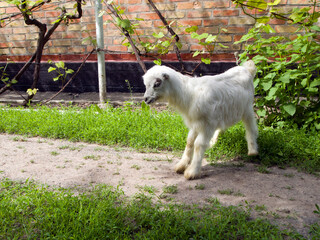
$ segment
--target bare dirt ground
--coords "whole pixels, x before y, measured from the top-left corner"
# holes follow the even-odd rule
[[[246,205],[245,201],[254,208],[253,217],[266,217],[273,223],[281,226],[294,228],[304,235],[308,234],[308,225],[320,220],[314,212],[316,204],[320,204],[320,177],[300,172],[294,169],[288,169],[270,168],[268,174],[259,172],[257,165],[238,160],[217,164],[213,166],[204,161],[202,178],[191,181],[186,181],[182,175],[176,174],[173,170],[174,165],[179,159],[180,153],[176,154],[169,152],[154,153],[138,152],[128,148],[112,147],[94,144],[48,139],[37,137],[25,137],[17,135],[0,134],[0,178],[8,178],[14,180],[25,180],[29,178],[50,185],[65,187],[72,187],[76,186],[87,187],[97,184],[106,184],[119,187],[129,196],[151,188],[157,196],[163,196],[165,187],[172,187],[178,189],[173,193],[167,193],[166,201],[173,201],[190,204],[195,203],[200,204],[207,203],[209,199],[218,199],[223,205],[236,205],[241,204]]]

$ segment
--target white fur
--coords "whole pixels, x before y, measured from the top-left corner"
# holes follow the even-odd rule
[[[223,130],[242,120],[246,129],[246,137],[248,145],[248,155],[258,155],[258,148],[256,140],[258,135],[258,131],[253,109],[254,93],[253,79],[256,73],[256,67],[252,61],[248,61],[241,66],[237,66],[219,75],[195,78],[183,75],[165,66],[153,66],[143,77],[146,90],[144,97],[147,104],[151,103],[158,100],[164,100],[168,101],[170,105],[177,109],[183,117],[189,130],[186,147],[181,160],[176,164],[175,171],[179,173],[184,173],[185,179],[193,179],[199,177],[204,153],[209,146],[216,143],[220,130]]]

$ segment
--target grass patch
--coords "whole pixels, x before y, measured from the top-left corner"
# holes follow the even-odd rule
[[[64,109],[41,107],[26,109],[9,107],[0,109],[0,132],[55,138],[61,138],[73,141],[83,141],[109,145],[126,146],[141,150],[167,150],[182,151],[186,143],[187,129],[179,115],[170,111],[157,111],[140,108],[133,108],[128,104],[125,108],[114,108],[110,107],[105,110],[100,109],[96,106],[85,109],[70,107]],[[237,124],[221,135],[217,144],[206,152],[208,160],[214,161],[223,159],[227,160],[239,157],[248,161],[258,162],[267,167],[275,165],[282,167],[292,166],[308,172],[320,172],[320,135],[316,132],[307,132],[295,129],[274,129],[260,126],[258,143],[260,155],[256,157],[247,157],[247,145],[244,136],[245,132],[242,124]]]
[[[250,212],[243,211],[236,207],[222,207],[217,200],[203,207],[194,207],[179,205],[155,203],[150,197],[140,194],[132,200],[125,198],[123,193],[110,187],[100,185],[88,191],[75,194],[71,191],[66,189],[51,189],[47,186],[35,184],[31,181],[19,183],[4,179],[0,183],[0,236],[4,239],[191,239],[297,239],[302,237],[298,234],[280,229],[263,220],[250,220]],[[314,225],[313,230],[318,227]]]

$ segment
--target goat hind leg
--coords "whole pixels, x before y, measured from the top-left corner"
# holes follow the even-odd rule
[[[194,149],[194,142],[197,136],[197,133],[193,130],[191,129],[188,134],[187,140],[187,144],[183,154],[182,158],[175,166],[175,171],[178,173],[183,173],[190,163],[191,162]]]
[[[214,134],[211,140],[210,141],[210,148],[214,146],[218,140],[219,133],[222,131],[219,129],[217,129],[214,133]]]
[[[194,151],[192,161],[189,167],[185,170],[184,174],[185,178],[189,180],[194,179],[200,177],[200,176],[202,161],[204,154],[205,151],[209,145],[211,135],[211,133],[209,138],[206,134],[204,134],[200,133],[197,137],[194,144]]]
[[[258,143],[257,145],[258,130],[256,121],[253,110],[252,108],[246,115],[243,119],[246,131],[246,138],[248,146],[248,154],[249,156],[253,156],[258,155]]]

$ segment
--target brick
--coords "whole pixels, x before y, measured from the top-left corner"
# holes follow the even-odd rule
[[[244,27],[238,27],[234,26],[236,27],[226,27],[227,31],[227,33],[246,33],[246,28]]]
[[[138,4],[142,2],[142,0],[128,0],[128,4]]]
[[[63,32],[65,33],[61,33],[61,38],[66,39],[79,39],[81,34],[79,33],[81,32]]]
[[[296,5],[309,5],[308,2],[309,1],[303,0],[289,0],[289,4]]]
[[[175,11],[177,12],[167,12],[165,13],[165,17],[169,19],[181,19],[185,17],[185,13],[180,11]]]
[[[190,11],[187,13],[187,17],[190,18],[209,18],[211,16],[211,12],[209,11]]]
[[[201,26],[202,22],[202,20],[179,20],[178,23],[184,26]]]
[[[46,18],[58,18],[61,14],[61,12],[59,11],[46,11],[45,14]]]
[[[82,46],[72,46],[74,47],[69,47],[67,48],[68,52],[74,54],[78,54],[86,52],[86,46],[80,47]]]
[[[7,48],[0,48],[0,55],[10,55],[10,50]]]
[[[57,39],[53,41],[54,46],[68,46],[72,45],[71,42],[72,44],[71,40],[69,40],[59,39],[61,40]]]
[[[276,32],[281,33],[293,33],[297,31],[298,29],[298,27],[294,26],[281,25],[281,26],[279,25],[275,27]]]
[[[229,25],[251,25],[255,23],[255,20],[253,18],[249,17],[230,17],[229,20]]]
[[[239,11],[238,9],[234,10],[230,10],[227,9],[223,10],[213,10],[213,15],[214,17],[221,16],[239,16]]]
[[[12,48],[11,51],[13,55],[26,55],[27,53],[27,51],[25,47],[23,48]]]
[[[232,40],[232,36],[230,35],[219,35],[217,42],[231,42]]]
[[[206,26],[213,26],[224,25],[228,25],[228,20],[226,19],[216,18],[218,19],[203,20],[203,25]]]
[[[158,15],[155,13],[141,13],[143,14],[139,14],[139,18],[142,18],[146,20],[150,20],[159,19]]]
[[[1,43],[0,41],[0,48],[8,48],[13,46],[13,43],[11,42],[7,42]]]
[[[124,52],[128,50],[128,48],[122,45],[115,45],[113,46],[108,46],[107,49],[111,51],[124,51]]]
[[[157,9],[160,11],[174,11],[175,9],[175,5],[173,4],[156,4]]]
[[[180,10],[196,9],[201,7],[200,3],[198,2],[185,2],[181,3],[177,3],[177,9]]]
[[[6,14],[10,14],[19,13],[20,12],[18,8],[14,7],[8,7],[4,10],[6,10]]]
[[[224,0],[216,0],[214,1],[207,1],[203,2],[203,7],[206,8],[225,8],[230,7],[230,1]]]
[[[23,28],[13,28],[13,34],[25,34],[29,32],[29,28],[25,27],[21,27]]]
[[[14,34],[9,36],[10,41],[21,41],[26,40],[26,35],[22,34],[17,35],[19,34]]]
[[[10,4],[6,2],[2,1],[4,2],[0,2],[0,8],[5,8],[10,6]]]
[[[273,25],[282,25],[286,23],[286,21],[285,20],[277,19],[270,19],[270,22],[269,20],[268,24]]]
[[[128,6],[128,9],[126,9],[130,12],[144,12],[149,11],[149,7],[146,5],[131,5],[133,6]]]

